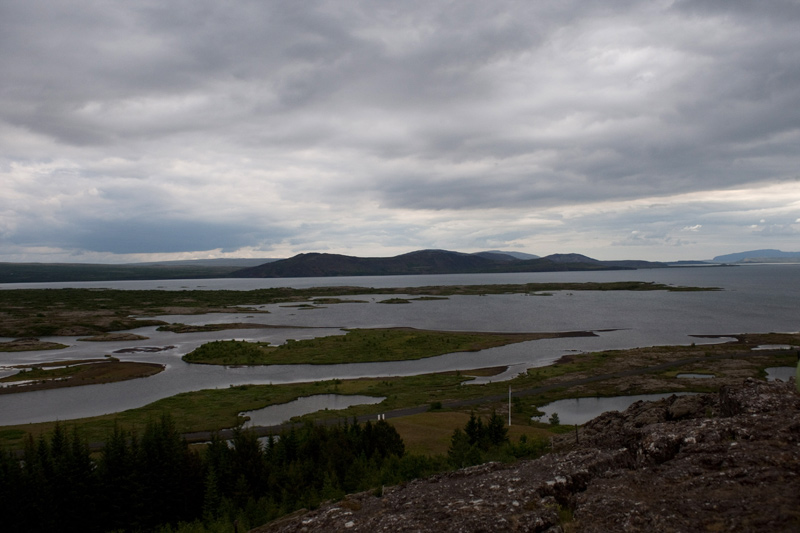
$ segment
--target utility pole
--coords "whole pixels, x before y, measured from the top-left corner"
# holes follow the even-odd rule
[[[508,425],[510,428],[511,424],[511,386],[509,386],[508,403]]]

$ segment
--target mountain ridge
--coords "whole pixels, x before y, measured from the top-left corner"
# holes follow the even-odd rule
[[[664,263],[641,261],[602,261],[579,254],[558,254],[532,259],[519,259],[502,252],[481,252],[473,254],[443,250],[420,250],[386,258],[365,258],[338,254],[310,253],[299,254],[290,258],[236,271],[230,276],[245,278],[316,277],[432,274],[532,272],[604,270],[631,270],[639,268],[663,268],[668,266]]]
[[[752,262],[800,262],[800,252],[785,252],[775,249],[759,249],[722,255],[714,257],[712,261],[717,262],[726,262],[724,263],[735,262],[743,263]]]

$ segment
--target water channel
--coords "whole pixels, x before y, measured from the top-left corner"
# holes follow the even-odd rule
[[[331,278],[193,280],[49,284],[2,284],[0,291],[36,287],[95,287],[174,290],[199,289],[247,290],[265,287],[288,286],[299,288],[325,286],[399,287],[489,283],[649,281],[666,284],[719,287],[724,290],[708,292],[555,291],[551,296],[507,295],[453,296],[445,300],[415,301],[406,305],[380,305],[381,295],[345,296],[365,303],[343,303],[307,309],[277,305],[260,305],[260,313],[251,312],[157,317],[166,321],[193,324],[244,322],[270,325],[270,328],[183,334],[157,331],[152,327],[131,330],[147,340],[100,343],[80,342],[74,337],[43,338],[70,346],[58,351],[1,353],[3,366],[58,360],[99,358],[111,353],[122,360],[154,362],[166,365],[166,371],[148,378],[109,384],[0,395],[0,425],[69,419],[111,413],[144,405],[181,392],[243,384],[274,384],[365,377],[397,376],[508,365],[509,371],[490,380],[508,379],[528,368],[546,365],[568,353],[658,345],[721,342],[691,336],[800,330],[800,265],[757,265],[737,267],[709,267],[597,272]],[[408,327],[457,331],[595,331],[597,336],[539,340],[471,353],[456,353],[415,361],[329,365],[283,365],[237,368],[186,364],[180,357],[205,342],[220,339],[256,340],[279,344],[289,340],[344,333],[341,328]],[[137,351],[151,348],[161,349],[157,352]]]

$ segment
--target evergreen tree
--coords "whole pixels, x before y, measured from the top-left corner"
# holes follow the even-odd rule
[[[2,520],[3,527],[11,531],[21,531],[25,522],[25,517],[23,513],[20,499],[23,495],[20,490],[23,485],[23,474],[20,460],[11,452],[4,450],[0,450],[0,516]]]
[[[468,458],[471,447],[469,437],[464,431],[459,428],[457,428],[453,433],[451,437],[451,444],[448,450],[448,458],[451,465],[455,468],[463,468],[469,465]]]
[[[107,436],[97,467],[99,477],[101,521],[108,530],[123,529],[134,522],[134,517],[139,515],[138,505],[140,492],[136,468],[136,436],[129,432],[122,430],[115,424],[112,433]]]
[[[508,441],[508,430],[505,425],[503,418],[493,411],[491,416],[487,425],[487,433],[488,439],[493,446],[500,446]]]

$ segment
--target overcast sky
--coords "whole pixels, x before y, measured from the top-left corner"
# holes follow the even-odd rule
[[[514,250],[540,255],[575,252],[601,259],[703,259],[726,253],[761,248],[800,249],[800,1],[731,1],[350,1],[58,1],[0,0],[0,261],[124,262],[215,257],[284,257],[311,251],[385,257],[428,247],[461,251]]]

